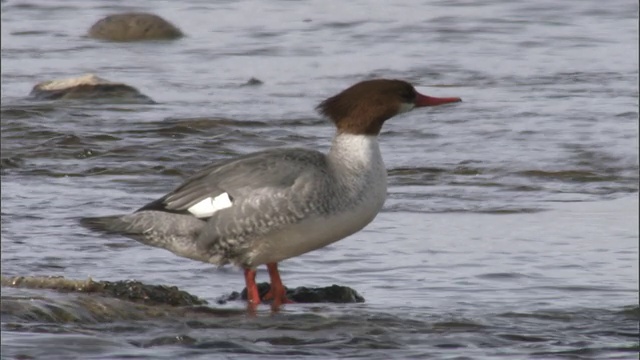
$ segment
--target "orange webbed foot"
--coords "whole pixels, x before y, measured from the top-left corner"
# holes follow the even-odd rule
[[[287,298],[286,293],[286,289],[283,284],[280,277],[277,265],[277,263],[268,263],[267,266],[269,273],[271,283],[270,286],[270,290],[266,293],[262,300],[272,300],[272,308],[277,309],[280,305],[287,304],[291,304],[295,302]]]

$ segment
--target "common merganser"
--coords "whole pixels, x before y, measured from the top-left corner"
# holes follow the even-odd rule
[[[328,245],[359,231],[372,221],[383,206],[387,192],[386,169],[381,156],[377,137],[385,121],[398,114],[410,111],[415,107],[433,106],[461,101],[461,98],[438,98],[422,95],[409,83],[399,80],[378,79],[360,82],[318,104],[317,111],[333,121],[337,130],[328,154],[303,148],[271,149],[217,162],[196,173],[171,192],[128,215],[84,218],[82,224],[91,229],[128,236],[145,244],[166,249],[180,256],[217,265],[232,263],[244,269],[249,307],[254,309],[261,301],[255,281],[256,267],[266,263],[272,287],[262,300],[272,300],[274,308],[289,302],[277,266],[278,262]]]

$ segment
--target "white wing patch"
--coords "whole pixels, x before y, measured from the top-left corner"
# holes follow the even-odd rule
[[[226,208],[231,207],[232,203],[228,193],[225,192],[219,195],[214,198],[208,197],[197,203],[189,208],[188,207],[188,211],[198,218],[204,218],[212,216],[216,211]]]

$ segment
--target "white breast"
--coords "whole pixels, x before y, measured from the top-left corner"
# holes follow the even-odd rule
[[[386,198],[386,169],[381,159],[377,138],[373,136],[342,134],[337,136],[328,155],[330,166],[336,178],[335,188],[346,189],[342,195],[341,207],[329,214],[312,216],[299,223],[291,225],[270,234],[265,238],[258,240],[248,256],[251,266],[280,261],[320,248],[342,239],[362,229],[374,219],[383,205]]]

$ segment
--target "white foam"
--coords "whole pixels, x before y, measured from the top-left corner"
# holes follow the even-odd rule
[[[212,216],[215,212],[225,208],[231,207],[232,203],[228,193],[225,192],[219,195],[214,198],[208,197],[197,203],[189,208],[188,211],[198,218],[204,218]]]

